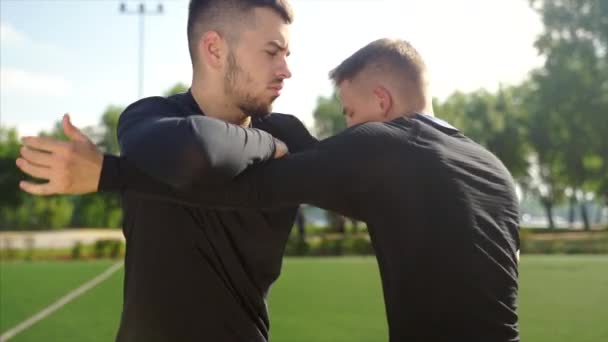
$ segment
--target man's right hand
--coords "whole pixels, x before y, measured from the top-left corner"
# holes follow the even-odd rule
[[[43,137],[26,137],[22,138],[24,146],[20,149],[21,157],[17,159],[16,164],[24,173],[39,179],[49,180],[48,182],[39,184],[25,181],[20,182],[21,189],[29,193],[37,195],[68,194],[82,194],[96,192],[98,187],[104,156],[90,140],[77,128],[71,124],[68,114],[63,117],[63,128],[70,141],[64,141],[56,139]]]

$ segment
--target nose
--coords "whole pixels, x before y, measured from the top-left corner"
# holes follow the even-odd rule
[[[286,59],[284,58],[283,58],[278,70],[277,71],[277,77],[283,79],[287,79],[291,78],[292,74],[290,70],[289,66]]]

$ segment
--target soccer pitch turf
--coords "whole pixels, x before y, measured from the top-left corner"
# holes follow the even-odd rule
[[[269,301],[271,320],[271,341],[282,342],[317,341],[322,342],[387,341],[386,324],[379,277],[375,258],[285,258],[282,275],[271,291]],[[591,342],[608,341],[608,325],[605,321],[608,316],[608,256],[537,256],[523,255],[520,270],[520,285],[519,310],[522,341],[545,342]],[[75,262],[10,262],[0,264],[0,331],[3,332],[32,315],[109,267],[113,261]],[[11,339],[16,342],[34,341],[91,342],[113,340],[120,315],[123,276],[121,270],[102,283]]]

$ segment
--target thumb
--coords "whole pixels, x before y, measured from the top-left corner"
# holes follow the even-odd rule
[[[69,115],[70,114],[64,114],[62,122],[62,124],[64,132],[69,139],[73,141],[77,141],[88,142],[89,140],[79,129],[72,125]]]

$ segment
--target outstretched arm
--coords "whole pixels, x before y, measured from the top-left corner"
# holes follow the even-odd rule
[[[195,186],[185,190],[176,190],[154,182],[144,173],[124,158],[106,156],[104,170],[101,176],[100,191],[130,191],[149,198],[174,201],[185,204],[215,208],[263,208],[291,206],[301,203],[307,203],[338,212],[359,219],[364,219],[360,203],[366,200],[379,178],[378,173],[382,157],[383,136],[379,135],[372,124],[343,132],[343,133],[320,142],[310,149],[251,167],[233,181],[224,185],[202,189]]]
[[[25,191],[37,194],[66,193],[85,193],[97,191],[130,191],[161,200],[177,201],[186,204],[216,208],[262,208],[290,206],[300,203],[309,203],[359,219],[364,219],[360,204],[371,191],[379,178],[378,172],[385,144],[379,124],[366,124],[354,129],[350,129],[316,144],[307,150],[251,167],[233,180],[225,184],[194,184],[186,189],[161,182],[126,157],[103,156],[87,138],[71,125],[67,125],[66,131],[72,142],[55,151],[50,155],[39,152],[24,151],[18,163],[23,171],[38,178],[49,179],[49,183],[38,185],[22,185]],[[31,165],[44,163],[52,165],[41,173]],[[96,181],[92,187],[90,181],[82,181],[92,178]],[[66,158],[56,158],[65,153]],[[98,176],[88,176],[101,174],[101,182]],[[30,144],[35,148],[40,148],[35,144]],[[102,160],[104,165],[102,174]]]
[[[283,155],[288,151],[286,146],[266,132],[251,128],[244,128],[215,119],[196,114],[187,116],[164,98],[151,98],[136,103],[123,112],[119,121],[118,134],[123,156],[151,176],[154,181],[166,184],[176,189],[185,189],[195,184],[199,186],[214,185],[225,183],[254,163]],[[17,161],[18,167],[26,173],[37,178],[50,180],[48,183],[38,184],[27,182],[21,182],[22,189],[30,193],[41,195],[60,194],[80,194],[96,191],[101,171],[103,157],[94,144],[79,130],[71,124],[69,116],[65,115],[63,119],[63,129],[70,141],[44,137],[24,137],[21,157]]]

